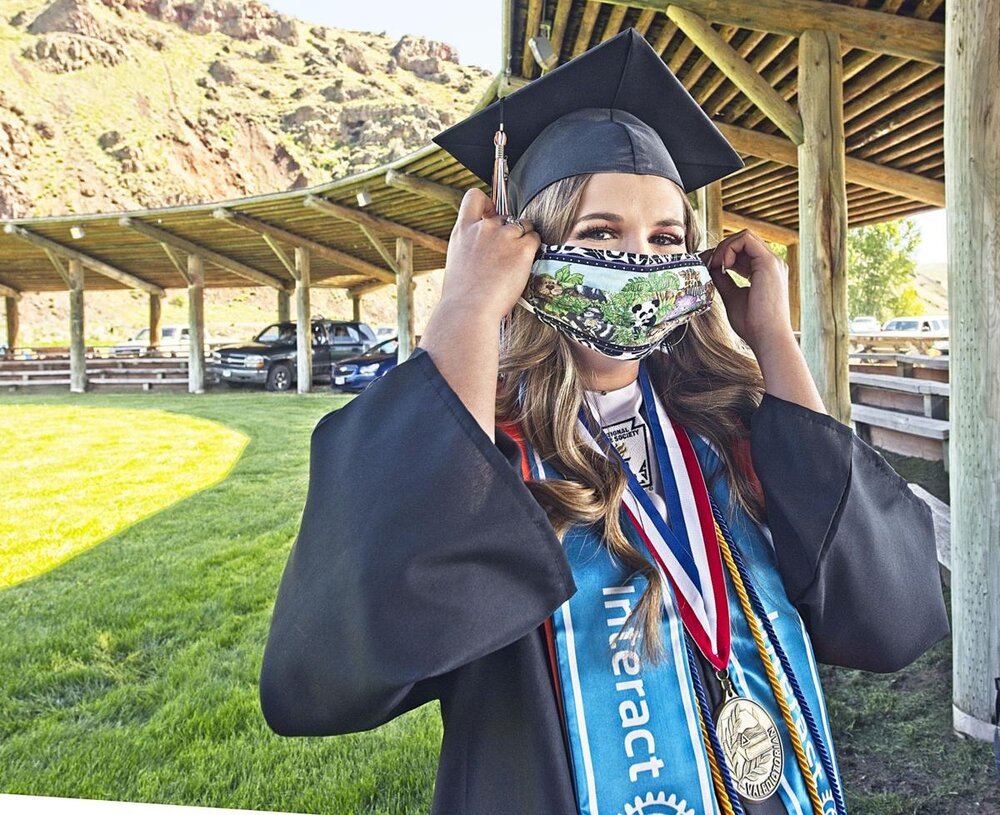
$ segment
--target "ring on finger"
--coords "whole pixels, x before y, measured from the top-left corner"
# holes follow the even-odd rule
[[[526,233],[526,229],[524,225],[519,218],[512,215],[508,215],[505,220],[505,225],[517,225],[520,229],[520,236],[518,237],[523,237]]]

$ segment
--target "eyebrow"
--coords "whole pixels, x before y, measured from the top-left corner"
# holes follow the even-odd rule
[[[617,223],[623,221],[622,217],[614,213],[604,212],[595,212],[582,216],[574,221],[574,226],[582,221],[591,220],[606,220]],[[666,218],[656,222],[655,226],[676,226],[685,227],[684,222],[673,218]]]

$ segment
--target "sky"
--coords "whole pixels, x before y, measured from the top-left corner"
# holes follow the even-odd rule
[[[392,37],[412,34],[445,42],[457,48],[460,61],[464,64],[476,65],[497,73],[501,63],[501,0],[365,0],[322,2],[315,0],[268,0],[270,6],[281,13],[292,15],[306,22],[348,29],[383,32]],[[944,209],[911,216],[920,226],[922,239],[915,253],[917,264],[946,262]]]
[[[485,68],[495,73],[501,68],[501,0],[361,0],[322,2],[315,0],[267,0],[269,6],[279,12],[293,16],[307,22],[355,30],[383,32],[392,37],[411,34],[445,42],[457,48],[461,63]]]

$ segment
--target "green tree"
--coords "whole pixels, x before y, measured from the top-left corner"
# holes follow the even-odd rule
[[[919,227],[910,218],[854,228],[848,231],[848,301],[850,316],[875,315],[881,322],[895,315],[906,316],[923,313],[923,304],[913,285],[916,263],[911,257],[921,239]]]

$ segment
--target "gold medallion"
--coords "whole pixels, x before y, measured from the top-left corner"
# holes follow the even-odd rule
[[[764,801],[776,791],[781,781],[783,768],[783,749],[777,727],[764,707],[751,699],[735,695],[728,680],[723,680],[723,687],[728,696],[716,712],[716,731],[733,783],[740,795],[751,801]]]

